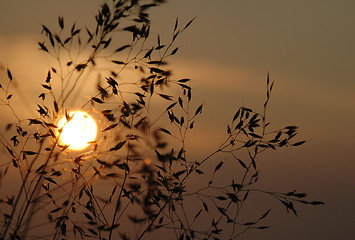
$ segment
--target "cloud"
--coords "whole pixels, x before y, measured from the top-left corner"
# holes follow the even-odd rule
[[[250,66],[235,65],[206,59],[185,59],[180,57],[170,60],[175,78],[192,78],[193,96],[197,105],[204,102],[204,118],[202,122],[211,128],[218,129],[224,128],[238,107],[243,106],[252,107],[258,111],[262,111],[262,105],[265,98],[265,84],[267,72],[259,68],[254,69]],[[348,123],[353,119],[355,114],[348,109],[355,109],[355,104],[351,92],[342,92],[329,86],[329,84],[319,84],[319,80],[305,74],[291,75],[286,73],[270,72],[271,79],[276,81],[270,106],[271,113],[269,117],[277,122],[292,122],[300,124],[309,130],[316,127],[325,128],[335,134],[337,130],[335,122],[338,121]],[[14,85],[12,89],[14,96],[12,100],[20,108],[19,112],[26,114],[37,114],[30,109],[35,108],[38,96],[43,90],[40,84],[44,83],[47,73],[54,61],[44,53],[38,50],[37,37],[30,35],[24,35],[20,37],[0,37],[0,50],[2,54],[0,61],[3,67],[2,80],[6,82],[5,68],[10,68],[14,77]],[[95,85],[98,80],[99,74],[93,74],[82,86],[86,89],[90,82]],[[86,101],[95,90],[95,86],[81,93]],[[139,79],[134,73],[121,76],[122,82],[126,79]],[[100,71],[104,74],[109,66],[100,66]],[[78,106],[83,102],[79,101]]]

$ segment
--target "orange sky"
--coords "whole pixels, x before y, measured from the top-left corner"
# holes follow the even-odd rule
[[[234,1],[190,0],[172,0],[167,4],[152,11],[153,25],[153,34],[159,32],[163,41],[168,38],[177,17],[185,23],[196,16],[195,21],[177,42],[179,53],[170,60],[176,77],[193,79],[192,86],[195,90],[195,101],[204,103],[204,112],[192,138],[191,149],[203,150],[207,146],[218,146],[214,139],[223,139],[226,127],[238,107],[247,106],[261,111],[264,98],[265,81],[267,72],[276,83],[270,106],[270,119],[275,127],[287,124],[301,126],[301,137],[309,141],[304,146],[274,153],[266,157],[267,162],[262,163],[262,181],[273,190],[296,190],[309,192],[315,199],[327,202],[325,207],[301,207],[298,219],[280,212],[272,216],[269,222],[273,227],[269,230],[247,234],[243,239],[317,239],[329,240],[338,239],[350,239],[354,236],[355,210],[353,203],[355,199],[354,187],[355,179],[355,149],[353,137],[355,133],[355,43],[354,16],[355,2],[350,0],[331,1],[301,0],[297,1],[273,0]],[[50,0],[20,1],[2,0],[0,4],[0,64],[5,68],[10,68],[26,98],[37,96],[40,91],[39,85],[47,75],[48,63],[41,53],[37,51],[37,42],[40,38],[41,24],[56,24],[58,14],[77,21],[79,25],[90,21],[90,14],[95,13],[97,1],[78,0],[74,1],[58,1]],[[274,209],[282,208],[275,203]],[[4,113],[4,109],[0,107],[0,113]],[[1,126],[6,124],[2,119]]]

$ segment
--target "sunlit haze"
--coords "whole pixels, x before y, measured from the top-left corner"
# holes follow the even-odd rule
[[[265,239],[314,240],[355,239],[355,193],[354,188],[355,174],[355,66],[355,1],[307,0],[290,1],[278,0],[231,1],[223,0],[168,0],[166,4],[152,10],[152,39],[156,40],[159,33],[161,44],[169,44],[177,16],[181,27],[196,16],[195,22],[176,41],[174,46],[179,48],[178,53],[166,59],[175,79],[190,78],[193,91],[191,106],[204,103],[203,114],[197,119],[186,144],[186,149],[193,161],[202,159],[218,146],[227,134],[227,126],[231,121],[236,110],[243,105],[261,113],[265,97],[266,77],[268,73],[275,83],[268,109],[267,121],[271,122],[270,127],[275,129],[289,124],[299,126],[298,140],[306,140],[305,144],[300,147],[268,152],[262,155],[258,164],[260,168],[260,184],[270,191],[287,191],[293,189],[309,193],[311,198],[324,201],[325,205],[318,208],[297,205],[298,217],[288,214],[276,201],[269,205],[275,211],[265,220],[265,225],[273,227],[260,231],[251,231],[242,236],[243,240]],[[22,1],[0,0],[0,80],[3,88],[7,83],[6,69],[11,69],[14,80],[9,91],[12,103],[16,105],[21,118],[37,118],[37,98],[44,90],[41,85],[46,78],[52,59],[38,49],[38,42],[46,38],[41,33],[43,24],[51,28],[58,28],[58,16],[63,16],[68,29],[74,23],[83,29],[96,23],[93,15],[102,1],[96,0],[55,1],[51,0]],[[92,118],[85,112],[75,112],[73,119],[68,124],[65,116],[57,124],[64,129],[60,138],[60,145],[70,145],[71,153],[89,146],[88,142],[96,140],[97,127]],[[104,74],[94,72],[79,87],[82,98],[71,101],[66,107],[70,109],[89,109],[81,107],[97,92],[95,88],[98,81],[104,82]],[[3,130],[11,120],[11,111],[5,105],[0,107],[0,126]],[[115,49],[127,43],[120,39],[113,43]],[[98,65],[99,72],[107,72],[110,66]],[[124,75],[119,75],[118,83],[127,81]],[[123,53],[119,52],[116,60],[123,60]],[[52,80],[54,90],[59,81]],[[226,157],[222,159],[227,164],[230,159]],[[7,153],[6,147],[1,146],[3,151]],[[143,163],[149,165],[150,158]],[[256,213],[263,214],[255,208]]]

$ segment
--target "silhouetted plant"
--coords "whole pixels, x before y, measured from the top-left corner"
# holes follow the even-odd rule
[[[12,94],[9,90],[14,76],[10,70],[6,70],[7,79],[2,79],[2,104],[10,108],[18,122],[8,124],[7,133],[2,133],[1,142],[7,150],[7,159],[3,158],[1,164],[1,176],[4,180],[9,170],[20,179],[17,195],[7,196],[2,191],[1,210],[2,214],[1,239],[58,239],[67,238],[128,239],[143,239],[152,231],[168,230],[172,239],[235,239],[250,229],[267,229],[262,223],[272,209],[267,209],[258,216],[241,219],[240,214],[250,194],[260,192],[274,198],[296,215],[295,203],[316,205],[324,203],[316,201],[309,201],[306,194],[292,191],[286,193],[274,192],[258,188],[255,184],[258,180],[258,157],[263,152],[289,146],[300,146],[304,141],[292,142],[297,134],[297,127],[289,126],[276,130],[271,130],[266,115],[273,84],[267,76],[266,100],[263,113],[258,113],[247,107],[239,107],[227,129],[226,139],[218,148],[199,160],[190,159],[186,152],[186,138],[202,111],[203,105],[193,108],[190,79],[175,79],[168,68],[167,58],[177,53],[178,48],[174,47],[175,40],[189,27],[193,19],[181,27],[177,18],[170,41],[163,43],[158,34],[156,44],[151,39],[148,10],[164,2],[157,0],[148,3],[142,0],[111,0],[102,4],[95,18],[96,22],[94,28],[87,27],[81,28],[59,17],[57,31],[43,25],[44,40],[38,43],[40,50],[49,55],[55,60],[42,85],[43,91],[38,98],[38,115],[23,120],[17,117],[16,109],[11,103]],[[99,122],[99,135],[86,150],[75,152],[59,140],[63,129],[57,126],[58,120],[64,116],[70,123],[76,100],[86,99],[80,92],[88,78],[94,73],[98,74],[97,92],[78,109],[92,114]],[[237,167],[229,177],[218,175],[224,170],[224,175],[232,172],[224,168],[224,160],[214,164],[219,153],[227,154],[226,161],[235,161]],[[118,44],[115,39],[128,34],[131,38],[130,42]],[[124,72],[136,72],[136,80],[124,76]],[[198,183],[191,182],[191,178],[200,179]],[[12,133],[10,140],[4,135]]]

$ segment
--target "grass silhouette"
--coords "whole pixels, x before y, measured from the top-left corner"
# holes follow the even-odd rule
[[[268,229],[262,222],[272,210],[267,208],[260,215],[242,219],[240,214],[251,194],[258,193],[274,198],[290,212],[297,215],[295,204],[319,205],[323,202],[308,200],[307,194],[294,191],[282,193],[258,188],[259,173],[258,162],[260,155],[266,151],[292,146],[302,145],[305,141],[295,141],[297,126],[288,126],[278,129],[271,129],[267,120],[267,109],[274,84],[267,75],[265,100],[262,114],[245,107],[239,107],[227,128],[225,140],[215,150],[201,154],[201,159],[191,159],[186,150],[186,139],[202,113],[203,105],[192,104],[193,92],[188,78],[175,79],[166,60],[179,52],[174,42],[193,22],[194,18],[183,25],[176,19],[170,41],[164,43],[159,36],[151,36],[148,9],[159,6],[163,1],[156,0],[149,3],[145,1],[112,0],[102,4],[95,18],[97,25],[79,28],[75,23],[69,25],[63,17],[59,17],[57,31],[42,25],[43,40],[38,43],[39,49],[53,58],[54,62],[40,87],[42,92],[36,101],[38,115],[27,119],[20,119],[11,101],[12,96],[10,89],[15,76],[10,69],[3,70],[7,79],[2,81],[2,104],[9,108],[17,121],[8,125],[7,131],[1,134],[1,141],[6,150],[6,156],[1,163],[1,179],[18,177],[17,194],[1,198],[1,239],[119,239],[146,239],[152,231],[167,231],[171,239],[237,239],[247,231],[255,229]],[[59,144],[63,129],[56,125],[63,116],[70,122],[75,101],[84,102],[79,109],[92,115],[99,123],[99,133],[96,140],[89,143],[89,147],[79,151],[71,150],[69,145]],[[88,84],[87,77],[99,72],[101,80],[95,85],[96,93],[88,99],[80,93]],[[216,161],[218,154],[227,154],[228,158],[224,161]],[[225,168],[226,161],[236,163],[233,170]],[[135,74],[140,80],[125,77],[126,72]],[[129,43],[117,43],[121,36],[125,39],[130,38]]]

